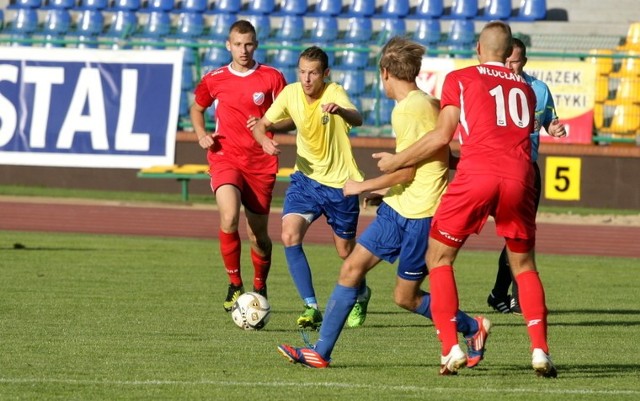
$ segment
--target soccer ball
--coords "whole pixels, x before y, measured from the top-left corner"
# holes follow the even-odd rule
[[[237,326],[245,330],[259,330],[265,327],[269,320],[270,316],[270,305],[267,299],[263,296],[255,292],[248,292],[240,295],[234,304],[231,311],[231,315],[234,322]]]

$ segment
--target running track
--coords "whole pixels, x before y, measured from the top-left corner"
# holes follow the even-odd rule
[[[0,197],[0,230],[89,233],[201,238],[215,238],[218,227],[218,215],[214,207],[198,206],[168,206],[129,204],[110,202],[75,201],[52,199]],[[608,225],[569,225],[538,222],[537,252],[548,254],[596,255],[640,258],[640,227]],[[495,235],[493,222],[489,221],[480,235],[470,237],[464,249],[487,250],[501,250],[503,241]],[[332,243],[331,232],[322,218],[309,229],[305,241],[312,243]],[[280,211],[274,210],[270,219],[269,230],[274,241],[278,241],[280,236]],[[373,216],[368,213],[361,215],[359,231],[367,226]],[[246,239],[243,222],[240,233]]]

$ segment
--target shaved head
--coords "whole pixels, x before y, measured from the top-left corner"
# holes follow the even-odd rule
[[[492,21],[484,26],[480,34],[477,49],[479,60],[482,63],[491,61],[495,61],[504,63],[512,51],[512,36],[510,26],[501,21]]]

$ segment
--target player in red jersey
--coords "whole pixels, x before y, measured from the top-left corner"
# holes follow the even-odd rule
[[[240,20],[231,25],[226,46],[231,53],[232,61],[229,65],[208,72],[195,89],[195,98],[190,110],[190,115],[199,146],[207,150],[207,157],[210,168],[211,188],[215,195],[220,217],[219,238],[220,250],[230,283],[223,306],[226,311],[230,311],[236,299],[244,290],[240,266],[241,242],[238,231],[241,205],[244,206],[248,234],[251,245],[251,257],[254,267],[253,290],[267,296],[266,282],[271,263],[272,242],[267,230],[270,205],[278,167],[277,157],[265,154],[253,137],[250,129],[271,105],[278,94],[287,84],[283,76],[276,68],[260,64],[254,60],[254,53],[258,45],[255,28],[248,21]],[[215,102],[216,132],[206,133],[204,111]]]
[[[432,296],[432,315],[442,346],[440,374],[453,374],[466,365],[466,356],[458,344],[455,316],[458,306],[458,295],[452,266],[458,252],[470,234],[479,232],[490,214],[495,220],[497,233],[505,238],[511,269],[520,289],[521,306],[533,349],[532,366],[539,376],[556,377],[557,372],[549,356],[547,340],[547,313],[544,290],[536,269],[535,258],[535,191],[529,134],[533,131],[535,99],[533,91],[523,78],[505,67],[505,60],[511,54],[512,38],[510,27],[499,20],[487,24],[482,31],[476,48],[480,64],[451,72],[445,79],[441,101],[441,111],[435,129],[412,146],[394,155],[386,153],[374,155],[379,158],[378,166],[384,172],[392,172],[399,168],[417,164],[448,144],[458,131],[461,145],[460,158],[455,177],[442,199],[433,220],[426,257]]]

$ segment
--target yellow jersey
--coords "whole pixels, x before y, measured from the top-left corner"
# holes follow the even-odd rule
[[[343,118],[335,114],[323,113],[321,105],[334,103],[346,109],[356,109],[349,98],[343,87],[335,83],[326,83],[324,90],[320,98],[312,103],[307,102],[301,83],[297,82],[288,85],[281,91],[265,115],[269,121],[274,122],[291,117],[297,128],[296,144],[297,148],[295,170],[324,185],[335,188],[342,188],[347,180],[363,181],[363,175],[356,164],[348,134],[351,127]]]
[[[432,217],[448,184],[448,162],[449,152],[448,147],[444,147],[429,159],[420,163],[417,167],[414,180],[409,183],[393,185],[384,197],[384,201],[404,218],[413,219]],[[392,112],[391,119],[392,128],[396,136],[396,152],[399,152],[410,146],[435,127],[439,109],[431,103],[435,100],[421,90],[413,90],[408,96],[397,103]]]

